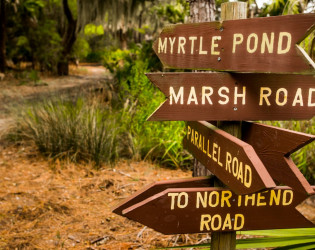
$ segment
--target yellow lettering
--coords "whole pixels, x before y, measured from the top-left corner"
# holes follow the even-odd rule
[[[213,104],[210,98],[210,97],[213,93],[213,89],[212,87],[204,86],[202,88],[202,105],[206,104],[205,103],[206,98],[208,102],[208,103],[212,105]]]
[[[194,54],[194,41],[198,39],[197,38],[196,36],[192,36],[190,37],[189,38],[190,42],[191,40],[191,54]]]
[[[223,230],[227,229],[225,228],[232,229],[231,217],[229,213],[227,214],[222,227],[222,231]]]
[[[198,104],[198,102],[196,94],[195,87],[192,86],[190,92],[187,103],[188,106],[191,102],[194,102],[197,106]]]
[[[209,224],[211,220],[211,216],[208,214],[205,214],[201,215],[200,231],[202,231],[204,230],[205,227],[208,232],[210,229]]]
[[[163,39],[159,38],[158,47],[158,53],[166,53],[167,47],[167,39],[165,36],[163,43],[162,40]]]
[[[177,52],[179,55],[182,50],[182,54],[186,54],[185,53],[184,45],[186,44],[186,38],[184,37],[178,37],[178,52]]]
[[[287,102],[287,98],[288,92],[285,88],[281,88],[277,90],[276,95],[276,101],[277,105],[282,106],[284,106]],[[280,102],[279,98],[280,100],[280,93],[283,92],[283,100],[284,101]]]
[[[301,88],[298,88],[295,95],[292,105],[292,106],[296,106],[297,103],[301,104],[299,105],[302,106],[304,105],[303,102],[302,96],[302,92]]]
[[[284,207],[285,206],[286,206],[291,204],[293,200],[293,191],[291,190],[284,190],[283,195],[282,203]]]
[[[236,51],[236,45],[240,45],[243,41],[243,35],[239,33],[235,33],[237,34],[234,34],[233,39],[233,46],[232,53],[235,53]]]
[[[258,193],[257,196],[257,204],[258,208],[260,206],[266,206],[266,202],[263,200],[265,200],[265,196],[262,196],[262,194],[267,192],[269,191],[265,191],[261,193]]]
[[[287,32],[281,32],[279,33],[278,48],[277,53],[280,54],[284,54],[288,52],[289,52],[291,45],[292,37],[291,39],[291,34]],[[287,43],[285,48],[283,48],[283,38],[286,37],[287,37]]]
[[[180,193],[179,193],[177,201],[177,204],[178,208],[185,208],[188,204],[188,194],[186,192],[182,192]],[[184,197],[184,203],[180,202],[182,201],[182,197]]]
[[[197,195],[196,208],[199,208],[200,206],[199,204],[200,202],[204,209],[205,207],[206,209],[207,203],[207,193],[209,192],[204,192],[202,193],[204,194],[202,198],[202,194],[200,192],[197,192]]]
[[[170,95],[170,99],[169,97],[170,103],[171,106],[173,103],[173,98],[174,98],[175,103],[179,103],[178,102],[180,99],[180,104],[183,104],[183,97],[184,91],[184,87],[180,87],[178,92],[176,96],[176,94],[174,89],[171,85],[169,91]]]
[[[200,39],[199,54],[203,54],[206,55],[207,53],[207,51],[203,51],[203,47],[202,49],[203,45],[203,38],[201,35]]]
[[[245,206],[249,205],[248,204],[248,201],[251,200],[252,202],[252,204],[250,205],[254,206],[255,204],[255,198],[256,194],[251,194],[253,195],[246,195],[245,198]]]
[[[269,53],[273,53],[274,36],[274,32],[271,32],[271,36],[270,41],[267,35],[267,33],[263,33],[262,37],[261,48],[261,53],[263,54],[265,53],[265,49],[267,46],[268,52]]]
[[[250,166],[246,164],[245,163],[244,178],[244,183],[245,187],[249,188],[251,186],[252,180],[252,171]]]
[[[245,219],[244,220],[244,215],[242,214],[235,214],[234,229],[234,231],[241,230],[243,228]],[[238,224],[239,221],[239,226]]]
[[[245,85],[244,87],[243,85],[243,91],[242,93],[238,93],[238,87],[235,87],[234,100],[234,104],[237,104],[237,98],[241,97],[242,99],[242,105],[245,105],[246,89]]]
[[[218,214],[217,214],[213,216],[211,222],[211,227],[213,231],[216,231],[220,229],[222,224],[222,220],[220,215]],[[215,226],[215,222],[217,219],[217,226]]]
[[[175,44],[176,37],[172,38],[174,39],[170,38],[169,37],[169,41],[171,46],[170,53],[173,54],[174,42]]]
[[[217,154],[216,148],[217,150],[218,146],[216,143],[213,143],[213,146],[212,157],[215,162],[217,162],[217,159],[215,155]]]
[[[248,36],[247,41],[247,50],[249,53],[253,53],[257,50],[258,44],[258,38],[257,34],[253,33],[252,33]],[[254,45],[251,49],[251,41],[254,40],[253,45]]]
[[[215,42],[219,40],[221,40],[221,36],[214,36],[212,37],[211,50],[211,54],[214,55],[220,55],[220,51],[215,51],[215,48],[219,47],[218,46],[217,42],[216,44]]]
[[[308,106],[310,107],[314,107],[315,106],[315,102],[312,103],[312,96],[314,91],[315,93],[315,88],[311,88],[309,89],[308,102]]]
[[[222,191],[221,203],[221,207],[224,207],[224,204],[225,202],[227,207],[231,207],[230,201],[229,200],[232,196],[232,192],[230,191]]]
[[[229,89],[226,87],[220,87],[218,91],[219,96],[224,98],[225,100],[226,101],[219,100],[218,103],[222,105],[224,105],[228,103],[229,101],[229,97],[221,92],[224,91],[227,93],[229,93]]]
[[[174,210],[175,206],[175,197],[179,196],[178,195],[178,193],[168,193],[168,196],[172,197],[171,198],[171,210]]]
[[[209,194],[209,198],[208,203],[210,207],[217,207],[219,203],[219,199],[220,201],[219,197],[220,197],[218,192],[217,191],[213,191]],[[214,203],[213,201],[213,196],[215,199]]]
[[[271,105],[268,99],[268,98],[271,94],[271,89],[268,87],[261,87],[260,92],[260,98],[259,105],[261,106],[263,105],[263,101],[264,99],[268,107],[269,106]],[[264,91],[267,91],[267,93],[264,93]]]
[[[231,172],[231,167],[230,166],[232,161],[232,157],[230,153],[228,152],[226,152],[226,172],[228,170],[230,174]]]
[[[274,205],[278,205],[280,204],[281,190],[277,190],[277,194],[276,195],[276,190],[270,190],[270,200],[269,205],[272,206],[274,202],[276,204]]]

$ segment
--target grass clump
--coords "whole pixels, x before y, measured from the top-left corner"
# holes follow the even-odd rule
[[[118,155],[118,129],[117,125],[118,119],[112,112],[96,102],[89,102],[83,98],[78,98],[75,102],[60,100],[55,101],[49,100],[39,104],[35,104],[22,113],[22,115],[18,122],[16,135],[21,139],[34,141],[40,152],[50,157],[57,158],[68,158],[74,162],[82,160],[87,161],[93,161],[97,167],[104,162],[111,162],[115,161]]]

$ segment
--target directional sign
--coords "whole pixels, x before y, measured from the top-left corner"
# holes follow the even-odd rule
[[[118,215],[122,215],[122,211],[127,208],[140,202],[158,193],[163,191],[168,188],[178,188],[201,187],[209,187],[214,185],[213,178],[211,177],[197,177],[193,178],[172,180],[159,181],[147,186],[145,189],[139,190],[139,191],[135,193],[127,199],[126,199],[116,206],[112,211]]]
[[[189,121],[208,120],[272,120],[311,119],[315,114],[315,75],[263,74],[247,74],[213,73],[199,72],[197,73],[155,73],[147,74],[147,76],[165,95],[168,99],[147,119],[152,121],[159,120],[184,120]]]
[[[264,164],[272,178],[283,184],[290,186],[294,191],[299,192],[305,195],[314,194],[314,191],[292,160],[289,155],[306,145],[315,140],[315,136],[298,132],[288,130],[251,122],[242,122],[242,140],[252,145],[258,155]]]
[[[128,208],[123,210],[123,215],[130,219],[139,222],[164,234],[206,233],[212,231],[229,231],[290,228],[299,228],[311,227],[315,226],[294,208],[306,198],[300,195],[288,187],[278,187],[266,191],[243,196],[234,194],[231,190],[220,188],[202,188],[175,188],[167,189],[148,198]]]
[[[315,18],[315,14],[301,14],[299,15],[293,15],[262,18],[254,18],[248,19],[217,22],[182,24],[165,27],[158,38],[154,43],[153,48],[155,52],[165,67],[189,69],[209,69],[244,72],[267,72],[271,73],[284,72],[291,73],[314,72],[315,65],[306,52],[297,45],[314,29]]]
[[[271,188],[276,186],[263,164],[255,152],[252,146],[206,122],[187,122],[187,134],[184,139],[184,147],[190,152],[209,170],[237,194],[247,194],[259,191],[266,188]]]

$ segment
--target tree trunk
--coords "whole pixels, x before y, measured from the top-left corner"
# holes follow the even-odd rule
[[[215,0],[190,0],[190,22],[194,23],[201,22],[206,22],[215,21]],[[206,176],[211,175],[211,172],[199,162],[195,159],[194,158],[193,177],[202,176]]]
[[[69,7],[68,2],[67,0],[63,0],[63,10],[68,22],[65,33],[63,37],[62,45],[63,49],[62,48],[61,56],[58,63],[57,68],[58,75],[68,75],[69,73],[69,68],[68,64],[69,60],[69,55],[73,46],[73,45],[76,40],[76,32],[77,20],[73,19],[73,16]]]
[[[3,72],[4,74],[6,67],[6,7],[5,0],[0,0],[0,72]]]

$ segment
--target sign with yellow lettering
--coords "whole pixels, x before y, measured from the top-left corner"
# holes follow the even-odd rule
[[[237,20],[218,22],[197,23],[173,25],[164,28],[160,35],[154,43],[153,48],[155,52],[165,67],[174,68],[193,69],[221,70],[243,72],[280,72],[295,73],[310,72],[314,73],[315,64],[303,49],[298,45],[315,27],[315,14],[301,14],[295,15]]]
[[[315,75],[272,74],[256,74],[251,73],[237,74],[210,72],[200,72],[196,73],[151,73],[146,75],[165,95],[168,99],[147,119],[152,121],[159,120],[179,120],[192,121],[205,120],[209,121],[218,120],[270,120],[311,119],[315,114]]]
[[[113,207],[112,212],[122,216],[122,211],[127,208],[132,206],[152,196],[163,191],[168,188],[179,188],[202,187],[208,187],[214,185],[213,176],[208,177],[199,177],[183,179],[158,181],[149,185],[135,193],[131,196],[120,203],[114,208]]]
[[[267,171],[265,166],[257,155],[252,146],[233,136],[224,131],[219,129],[209,123],[200,121],[198,122],[187,122],[187,134],[184,139],[183,144],[186,149],[194,155],[199,161],[217,177],[237,194],[247,194],[256,192],[263,189],[275,187],[276,185]]]
[[[294,208],[306,198],[287,187],[277,187],[266,191],[245,195],[237,195],[228,189],[209,187],[193,187],[191,188],[169,188],[148,198],[144,199],[138,203],[127,208],[122,211],[123,216],[138,222],[164,234],[204,233],[218,231],[238,231],[283,228],[299,228],[312,227],[315,225],[308,220],[299,212]],[[151,185],[144,190],[152,188]]]

